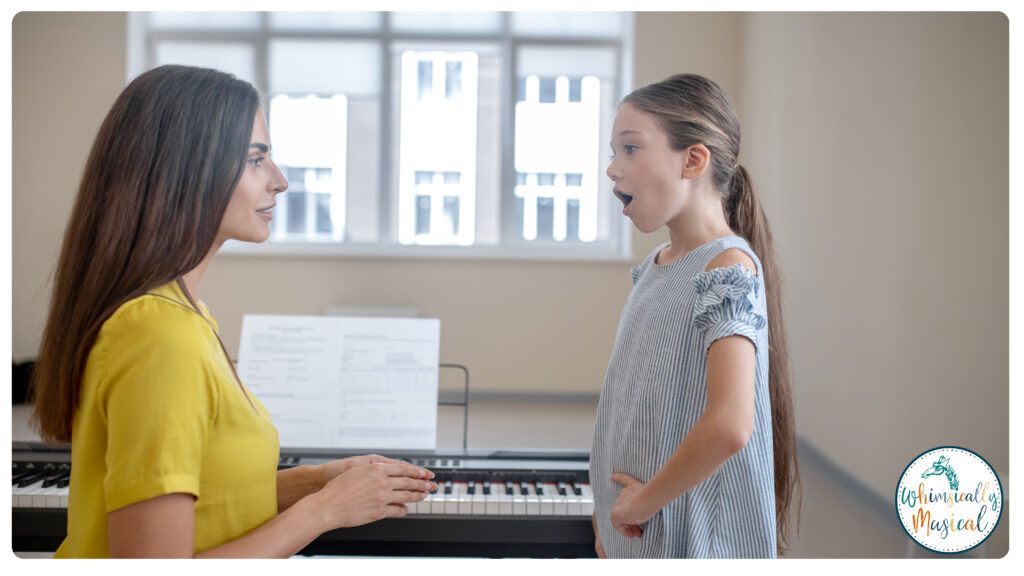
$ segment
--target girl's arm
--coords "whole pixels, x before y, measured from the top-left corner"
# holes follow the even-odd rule
[[[714,341],[708,349],[707,372],[707,400],[705,410],[669,459],[646,485],[626,474],[614,474],[610,479],[624,486],[611,512],[612,524],[627,537],[640,536],[639,525],[647,521],[662,508],[710,476],[730,457],[744,447],[752,435],[754,426],[754,389],[756,360],[754,344],[746,337],[734,335]]]
[[[426,470],[406,463],[376,463],[355,467],[331,480],[320,490],[298,500],[283,512],[244,536],[200,553],[196,557],[287,557],[297,553],[320,534],[335,528],[365,524],[382,518],[404,516],[408,510],[404,504],[423,500],[427,491],[437,488],[426,480],[432,475]],[[190,494],[173,493],[142,501],[108,513],[108,535],[111,557],[192,557],[194,549],[195,498]]]

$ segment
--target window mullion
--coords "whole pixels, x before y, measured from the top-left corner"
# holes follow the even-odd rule
[[[396,184],[392,176],[392,165],[393,151],[399,144],[393,141],[392,134],[393,99],[392,92],[392,43],[391,16],[390,12],[382,12],[381,47],[381,63],[382,67],[380,93],[381,102],[380,109],[380,127],[379,222],[378,243],[386,245],[397,244],[397,232],[392,224],[396,221],[392,213],[396,204],[392,201]]]
[[[504,246],[518,243],[520,235],[516,229],[516,200],[513,192],[517,179],[514,161],[514,152],[515,146],[514,137],[516,94],[517,79],[516,74],[516,42],[512,39],[510,15],[506,12],[504,22],[503,41],[504,61],[503,88],[500,92],[502,100],[501,129],[502,155],[500,180],[501,184],[499,203],[500,209],[500,241]]]

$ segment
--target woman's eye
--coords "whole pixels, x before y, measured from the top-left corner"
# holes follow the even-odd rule
[[[249,159],[249,163],[253,165],[255,167],[260,167],[262,162],[263,162],[264,158],[263,156],[257,156],[259,157],[254,157]]]

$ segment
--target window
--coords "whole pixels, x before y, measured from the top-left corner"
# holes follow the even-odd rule
[[[543,258],[621,258],[629,255],[629,227],[605,175],[607,142],[616,105],[628,88],[632,21],[629,13],[485,12],[366,12],[166,13],[132,13],[130,67],[132,75],[161,64],[176,63],[219,68],[253,83],[261,93],[273,141],[273,157],[289,181],[289,191],[278,199],[270,242],[258,249],[259,253],[424,254]],[[229,242],[224,251],[248,252],[252,246]]]

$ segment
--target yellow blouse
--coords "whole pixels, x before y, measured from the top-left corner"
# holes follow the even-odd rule
[[[195,496],[195,553],[240,537],[274,517],[277,512],[276,471],[279,455],[278,435],[265,408],[248,390],[242,391],[215,335],[216,324],[204,306],[202,316],[193,311],[177,285],[172,283],[125,303],[104,323],[88,358],[72,432],[72,466],[68,513],[68,535],[57,551],[56,557],[109,557],[106,514],[124,506],[169,493],[188,493]]]

